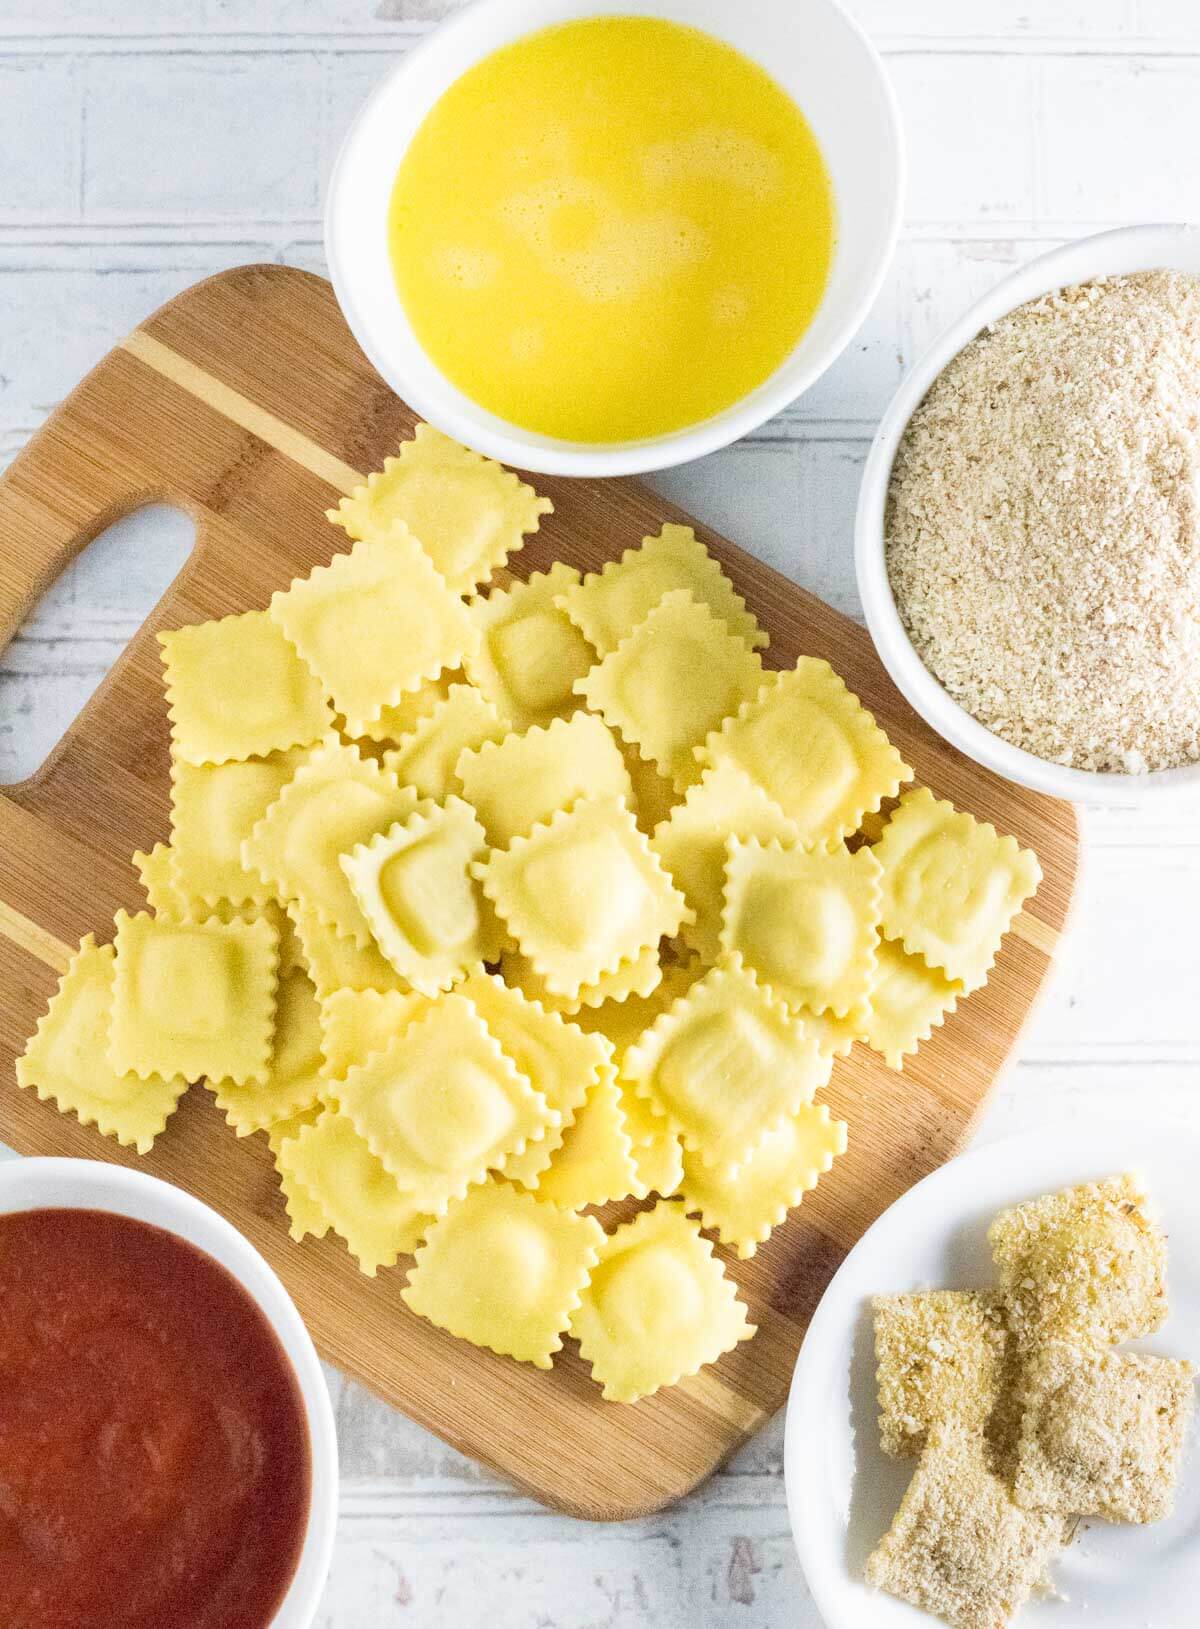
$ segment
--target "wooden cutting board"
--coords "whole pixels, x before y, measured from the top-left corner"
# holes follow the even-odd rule
[[[697,1484],[783,1403],[804,1328],[827,1282],[859,1234],[905,1189],[961,1148],[1021,1031],[1049,968],[1075,883],[1078,837],[1073,807],[1013,787],[968,762],[930,733],[895,692],[862,629],[702,526],[696,527],[771,636],[768,664],[789,666],[801,652],[827,658],[876,715],[925,784],[1035,849],[1045,874],[1039,894],[1008,937],[990,980],[898,1075],[860,1046],[836,1067],[826,1100],[850,1124],[850,1151],[750,1263],[729,1263],[760,1332],[713,1368],[636,1406],[604,1404],[571,1342],[550,1374],[471,1348],[410,1315],[399,1298],[405,1267],[366,1280],[336,1240],[292,1244],[264,1138],[235,1140],[203,1088],[190,1091],[152,1156],[142,1161],[15,1087],[13,1067],[79,937],[143,902],[128,857],[168,835],[168,732],[155,630],[266,605],[272,591],[330,557],[345,540],[323,511],[413,432],[414,415],[379,379],[353,342],[325,281],[288,267],[254,266],[223,274],[193,288],[157,312],[78,387],[0,481],[0,649],[66,562],[111,521],[150,500],[176,502],[196,519],[197,546],[174,582],[47,764],[0,799],[0,1138],[21,1152],[137,1163],[213,1204],[249,1237],[285,1280],[324,1355],[456,1447],[483,1460],[550,1505],[587,1518],[618,1519],[656,1510]],[[513,566],[520,577],[560,559],[593,570],[681,513],[636,482],[531,478],[556,507]]]

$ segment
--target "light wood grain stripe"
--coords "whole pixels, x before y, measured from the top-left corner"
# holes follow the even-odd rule
[[[718,1379],[708,1371],[703,1370],[696,1374],[688,1377],[678,1383],[679,1387],[740,1433],[746,1435],[758,1429],[768,1416],[766,1412]]]
[[[0,933],[31,955],[60,972],[65,972],[73,953],[72,949],[44,930],[36,923],[0,900]]]
[[[137,330],[124,341],[122,348],[205,403],[218,412],[343,493],[349,493],[364,482],[363,475],[275,416],[141,330]]]
[[[1017,936],[1044,953],[1048,957],[1055,955],[1060,935],[1058,931],[1039,919],[1025,912],[1020,912],[1012,924],[1011,931]]]

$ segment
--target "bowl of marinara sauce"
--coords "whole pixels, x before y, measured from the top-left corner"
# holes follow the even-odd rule
[[[332,1409],[315,1350],[287,1291],[255,1249],[212,1209],[162,1181],[112,1164],[64,1159],[25,1159],[0,1163],[0,1626],[10,1629],[307,1629],[313,1623],[329,1566],[337,1511],[337,1452]]]

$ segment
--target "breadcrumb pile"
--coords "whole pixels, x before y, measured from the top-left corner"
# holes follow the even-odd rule
[[[1047,760],[1086,770],[1141,773],[1200,760],[1200,277],[1159,270],[1079,284],[1023,305],[975,338],[942,372],[909,423],[894,464],[885,520],[887,567],[900,616],[922,661],[964,708],[1000,737]]]

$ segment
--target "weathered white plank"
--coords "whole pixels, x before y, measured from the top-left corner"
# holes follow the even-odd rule
[[[195,53],[183,57],[99,54],[90,55],[87,62],[84,200],[87,219],[276,219],[314,216],[317,211],[324,73],[317,56],[305,54],[247,57]]]
[[[77,216],[80,198],[79,158],[81,143],[81,74],[79,65],[69,59],[0,60],[0,221],[68,220]]]

